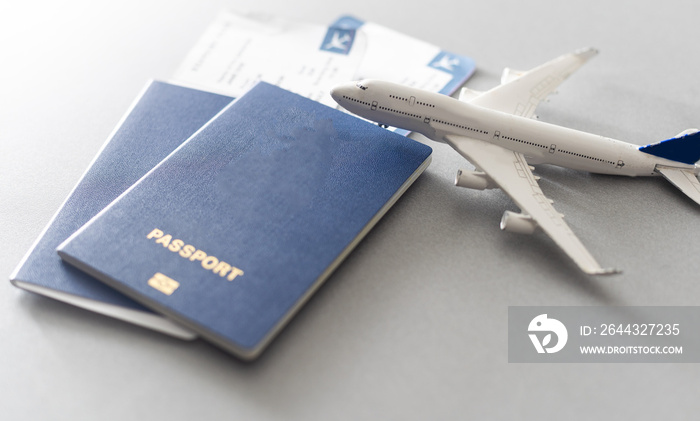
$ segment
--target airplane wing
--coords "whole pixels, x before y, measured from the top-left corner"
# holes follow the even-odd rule
[[[524,157],[521,153],[508,150],[497,145],[466,137],[453,135],[447,137],[448,143],[465,158],[480,169],[512,199],[525,215],[531,217],[542,230],[586,273],[593,275],[613,274],[620,271],[613,269],[605,269],[601,267],[564,221],[562,215],[557,212],[541,190]]]
[[[564,55],[526,72],[519,72],[506,69],[503,79],[504,83],[481,94],[470,91],[469,95],[462,95],[462,99],[479,106],[528,118],[533,116],[536,108],[541,101],[556,90],[559,85],[590,58],[598,53],[596,49],[588,48]]]
[[[665,178],[698,204],[700,204],[700,182],[695,174],[691,171],[677,168],[657,166],[656,170],[662,174],[664,178]]]

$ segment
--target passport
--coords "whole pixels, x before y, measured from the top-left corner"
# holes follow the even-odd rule
[[[262,81],[237,100],[58,248],[61,258],[143,304],[183,324],[207,340],[244,360],[254,359],[429,164],[432,151],[430,147]]]
[[[150,81],[121,120],[81,178],[10,277],[11,282],[17,287],[97,312],[185,339],[195,338],[194,333],[152,311],[63,262],[56,253],[55,248],[122,193],[231,102],[232,98],[157,81]]]

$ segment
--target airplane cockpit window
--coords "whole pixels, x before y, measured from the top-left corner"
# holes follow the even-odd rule
[[[367,90],[367,86],[362,85],[362,83],[361,82],[357,82],[356,86],[361,89],[363,90]]]

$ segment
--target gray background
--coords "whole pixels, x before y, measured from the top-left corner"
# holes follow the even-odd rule
[[[7,282],[0,283],[0,406],[3,419],[184,419],[228,416],[240,419],[457,419],[696,418],[699,387],[697,364],[507,364],[507,306],[512,305],[697,305],[700,300],[698,245],[700,208],[663,180],[599,176],[552,167],[538,168],[542,188],[601,264],[622,268],[625,274],[600,279],[582,275],[547,237],[510,235],[497,229],[502,211],[517,209],[502,192],[461,190],[452,185],[456,169],[471,167],[446,146],[434,144],[433,164],[359,246],[255,364],[244,364],[204,342],[185,343],[16,289]],[[668,138],[689,127],[700,125],[697,2],[648,2],[464,1],[433,0],[420,4],[379,0],[289,2],[269,0],[204,2],[126,0],[107,2],[2,2],[0,10],[0,273],[9,275],[71,189],[148,77],[168,78],[220,8],[229,6],[241,11],[267,11],[324,24],[347,12],[473,57],[479,69],[468,85],[481,90],[497,84],[504,65],[525,70],[573,49],[595,45],[602,53],[578,72],[538,112],[542,120],[641,144]]]

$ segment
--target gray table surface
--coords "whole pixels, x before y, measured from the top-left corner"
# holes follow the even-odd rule
[[[430,143],[434,148],[433,164],[331,277],[256,363],[244,364],[202,341],[183,342],[0,284],[0,405],[3,419],[186,419],[228,416],[254,420],[461,419],[620,419],[697,418],[699,384],[697,364],[509,364],[507,360],[507,310],[510,305],[692,305],[700,304],[699,208],[662,179],[636,179],[594,175],[553,167],[538,168],[542,188],[601,264],[623,268],[623,275],[601,278],[582,276],[545,235],[520,236],[499,231],[501,212],[518,208],[500,191],[477,192],[452,186],[457,168],[472,168],[447,146]],[[602,53],[573,76],[538,112],[542,120],[641,144],[662,140],[700,123],[700,60],[697,29],[698,6],[692,2],[504,1],[478,2],[435,0],[422,5],[396,1],[333,2],[316,0],[300,3],[269,0],[225,2],[145,1],[124,0],[117,2],[8,2],[0,7],[0,272],[8,276],[74,185],[147,78],[168,78],[219,9],[230,6],[243,11],[270,11],[323,24],[346,12],[476,58],[478,71],[467,85],[484,90],[498,83],[503,66],[526,69],[580,47],[596,46]]]

